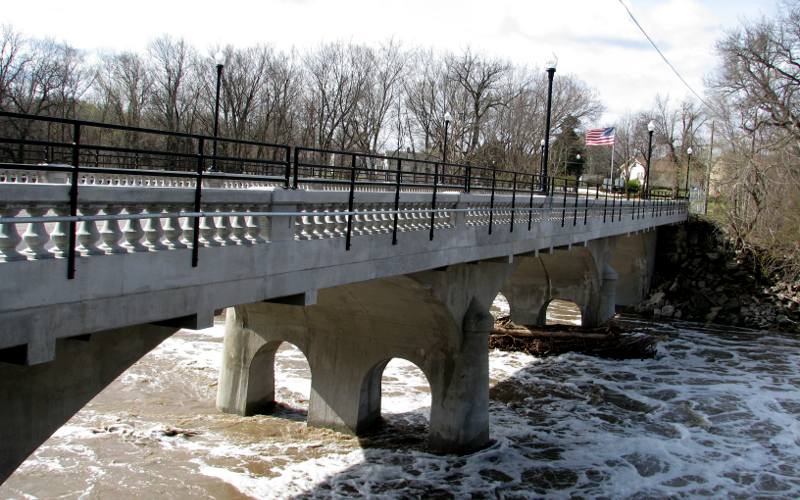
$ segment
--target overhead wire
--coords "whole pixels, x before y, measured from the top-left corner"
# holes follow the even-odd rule
[[[635,16],[623,0],[618,0],[628,14],[631,19],[648,41],[661,57],[668,66],[692,94],[696,96],[699,101],[715,114],[717,113],[713,106],[706,101],[686,80],[677,69],[667,58],[639,22]]]

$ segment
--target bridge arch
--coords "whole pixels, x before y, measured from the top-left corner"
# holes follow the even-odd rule
[[[271,340],[265,342],[255,353],[249,363],[248,369],[247,400],[253,402],[246,412],[251,413],[269,413],[274,409],[275,405],[281,403],[277,396],[279,388],[289,389],[280,385],[275,374],[283,372],[283,378],[289,378],[286,367],[278,367],[280,357],[284,363],[294,362],[297,366],[293,370],[305,375],[306,370],[311,376],[311,369],[307,354],[301,348],[289,341]],[[303,399],[307,401],[305,405],[288,405],[297,410],[306,410],[311,390],[304,390]],[[286,354],[293,352],[299,353],[301,360],[288,360]],[[311,381],[309,376],[309,387]]]
[[[576,303],[570,300],[566,300],[558,297],[555,297],[548,301],[544,306],[546,321],[546,325],[558,324],[562,325],[579,326],[583,324],[583,313],[581,307]],[[577,315],[577,321],[575,318]]]
[[[410,365],[403,368],[404,372],[401,376],[410,374],[414,377],[416,371],[421,375],[423,380],[417,380],[427,387],[428,411],[427,420],[430,420],[430,410],[434,393],[429,376],[423,368],[424,364],[420,360],[416,362],[400,357],[394,357],[381,360],[368,370],[361,385],[361,402],[373,404],[362,404],[359,412],[366,412],[358,417],[362,421],[376,422],[384,418],[384,399],[387,395],[386,372],[390,365]],[[406,384],[390,384],[388,389],[406,393],[417,388],[413,389]],[[416,408],[407,408],[411,411]]]

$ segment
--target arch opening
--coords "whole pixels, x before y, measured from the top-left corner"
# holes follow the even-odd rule
[[[371,442],[395,446],[422,445],[427,441],[430,428],[430,416],[432,399],[430,384],[426,375],[417,365],[403,358],[392,358],[376,364],[367,374],[362,386],[360,417],[361,430],[367,431]]]
[[[490,312],[493,317],[496,320],[503,317],[508,317],[511,313],[510,304],[506,296],[502,293],[498,293],[494,299],[492,304],[490,308]]]
[[[261,399],[248,413],[266,413],[285,412],[306,415],[308,411],[311,386],[311,373],[309,364],[305,355],[298,347],[291,343],[283,341],[266,343],[256,354],[250,364],[250,374],[248,386],[248,393],[254,395],[248,400]]]
[[[545,316],[545,325],[558,325],[581,326],[583,322],[582,313],[580,308],[575,302],[561,299],[553,299],[547,304]]]

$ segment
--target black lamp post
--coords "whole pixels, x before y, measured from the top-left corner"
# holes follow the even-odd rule
[[[691,147],[690,146],[687,150],[687,164],[686,181],[685,186],[687,200],[689,197],[689,182],[690,164],[693,151]]]
[[[447,164],[447,151],[448,133],[449,125],[451,121],[451,116],[449,112],[446,112],[444,116],[445,125],[444,130],[443,151],[442,155],[443,159],[442,160],[443,164]]]
[[[646,197],[649,198],[649,174],[651,165],[652,147],[652,143],[655,126],[654,122],[652,120],[647,124],[648,134],[648,152],[646,162],[646,169],[644,183],[644,192]]]
[[[553,80],[556,69],[557,61],[555,57],[547,62],[548,86],[548,91],[546,111],[546,124],[543,155],[543,165],[542,188],[543,192],[546,188],[548,169],[549,145],[549,140],[551,124],[552,92]]]
[[[541,179],[543,178],[544,164],[544,151],[545,141],[543,138],[540,143],[540,168],[539,170],[540,182],[545,182]]]
[[[576,172],[575,174],[576,178],[575,191],[577,194],[578,190],[579,184],[582,173],[581,156],[580,154],[576,154]]]
[[[220,92],[223,67],[222,61],[224,56],[219,52],[215,55],[216,65],[216,91],[214,117],[213,142],[212,152],[214,159],[210,171],[219,171],[216,164],[217,150],[217,143],[219,119]]]

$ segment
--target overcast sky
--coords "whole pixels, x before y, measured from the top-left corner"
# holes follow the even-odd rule
[[[139,0],[132,2],[100,0],[72,1],[56,0],[16,1],[4,0],[0,20],[29,36],[54,38],[88,50],[142,50],[151,39],[166,33],[183,38],[203,51],[215,44],[242,46],[265,42],[281,48],[301,48],[338,40],[375,44],[392,36],[407,46],[459,51],[468,46],[479,52],[506,58],[519,65],[542,66],[553,52],[558,58],[557,74],[568,73],[580,77],[595,89],[608,110],[598,126],[610,125],[617,116],[649,106],[657,93],[679,99],[688,93],[634,25],[618,0],[305,0],[215,1]],[[625,0],[646,30],[693,87],[702,94],[703,80],[716,64],[714,44],[726,31],[744,21],[775,13],[774,0]]]

